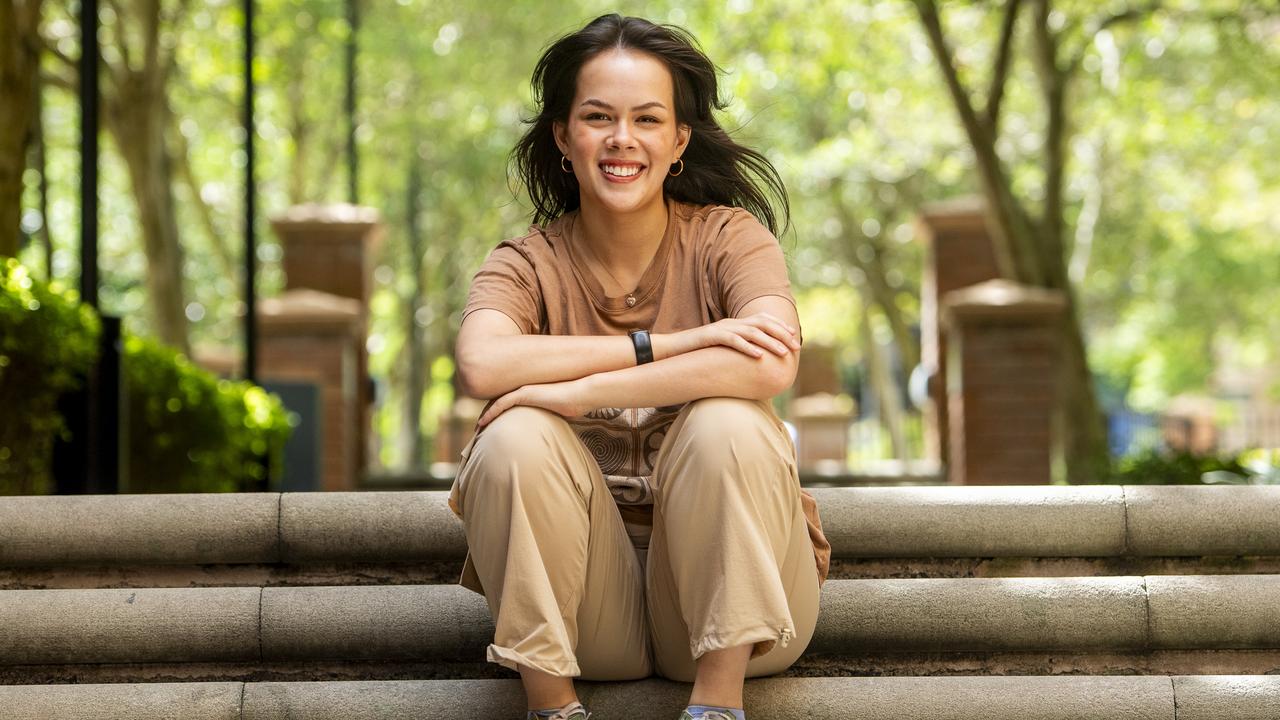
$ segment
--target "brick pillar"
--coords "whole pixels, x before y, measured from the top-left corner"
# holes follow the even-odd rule
[[[949,481],[953,484],[1050,484],[1053,415],[1060,371],[1060,316],[1065,310],[1065,299],[1060,292],[1024,286],[1005,280],[993,280],[946,294],[943,299],[943,320],[948,338],[946,387],[948,397],[949,455],[947,459]]]
[[[289,290],[278,297],[264,300],[259,305],[259,334],[263,381],[309,382],[319,386],[321,411],[319,421],[323,447],[319,488],[328,491],[358,490],[359,445],[364,435],[358,422],[359,357],[363,354],[362,309],[358,301],[312,290]]]
[[[1000,277],[985,218],[985,203],[979,198],[968,198],[926,206],[916,221],[918,234],[925,246],[924,268],[921,289],[921,363],[931,374],[928,390],[930,400],[924,411],[925,458],[944,461],[950,456],[948,448],[950,433],[947,425],[946,370],[946,342],[940,317],[941,299],[948,292]]]
[[[347,204],[305,204],[291,207],[283,214],[271,219],[272,226],[280,240],[282,248],[282,268],[286,277],[285,290],[308,289],[354,300],[358,303],[355,333],[358,340],[355,357],[355,393],[357,410],[352,420],[356,435],[355,469],[359,474],[364,471],[372,425],[372,389],[368,374],[368,359],[364,344],[368,330],[369,302],[373,283],[372,274],[377,250],[384,233],[377,209]]]
[[[796,380],[792,386],[788,414],[796,429],[797,462],[801,470],[832,474],[846,472],[849,440],[849,426],[854,416],[854,403],[843,391],[839,371],[838,348],[828,345],[812,343],[806,345],[800,356]]]

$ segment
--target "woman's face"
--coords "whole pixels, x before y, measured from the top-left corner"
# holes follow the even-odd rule
[[[581,205],[619,214],[643,210],[663,202],[663,183],[671,166],[683,152],[690,138],[689,126],[676,124],[672,76],[664,63],[650,54],[629,50],[609,50],[592,57],[581,68],[567,123],[554,123],[556,144],[568,159],[579,185]]]

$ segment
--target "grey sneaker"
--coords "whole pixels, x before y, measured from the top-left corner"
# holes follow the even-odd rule
[[[686,708],[678,720],[737,720],[732,714],[713,709],[705,710],[696,718]]]
[[[590,720],[591,714],[579,701],[575,701],[559,709],[546,711],[528,711],[526,720]]]

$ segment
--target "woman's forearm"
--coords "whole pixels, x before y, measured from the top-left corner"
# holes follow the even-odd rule
[[[481,399],[490,399],[525,385],[569,381],[637,366],[633,341],[627,336],[517,335],[491,336],[459,345],[456,358],[462,387],[469,396]],[[688,352],[692,349],[680,333],[650,334],[655,362]]]
[[[749,399],[769,399],[788,389],[794,380],[798,359],[798,351],[788,351],[784,357],[767,352],[759,359],[722,346],[712,346],[673,356],[647,364],[595,374],[579,380],[586,405],[593,408],[606,407],[661,407],[708,397],[735,397]]]

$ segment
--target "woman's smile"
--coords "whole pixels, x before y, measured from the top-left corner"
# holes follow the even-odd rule
[[[632,162],[606,161],[600,163],[599,167],[606,178],[613,183],[624,184],[633,182],[640,178],[645,168],[643,164]]]

